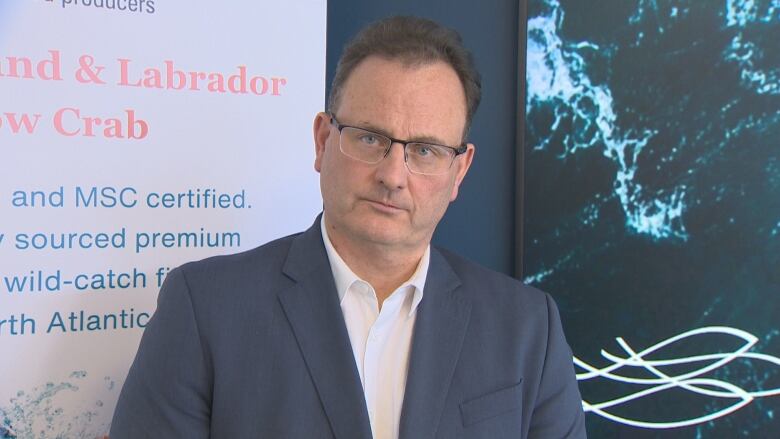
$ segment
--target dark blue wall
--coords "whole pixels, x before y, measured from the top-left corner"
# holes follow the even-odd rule
[[[498,0],[487,2],[460,0],[413,1],[409,0],[380,1],[374,0],[328,0],[327,39],[327,84],[331,82],[341,50],[351,36],[368,23],[389,15],[416,15],[432,19],[459,32],[468,48],[474,53],[477,66],[482,75],[483,99],[473,123],[469,140],[477,145],[474,162],[461,188],[458,200],[452,204],[437,230],[434,242],[491,268],[512,275],[515,265],[515,177],[518,83],[518,16],[519,0]]]

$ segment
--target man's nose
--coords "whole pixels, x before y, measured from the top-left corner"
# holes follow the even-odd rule
[[[400,189],[406,186],[409,171],[406,166],[404,145],[394,141],[383,160],[379,162],[376,175],[378,180],[390,190]]]

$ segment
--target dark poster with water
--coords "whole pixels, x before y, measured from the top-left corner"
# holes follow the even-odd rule
[[[780,438],[780,0],[663,1],[659,0],[529,0],[527,7],[528,18],[524,158],[523,272],[526,281],[553,294],[560,307],[575,360],[590,437],[727,438]]]

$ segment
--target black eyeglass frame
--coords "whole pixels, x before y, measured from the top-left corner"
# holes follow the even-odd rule
[[[407,160],[406,148],[408,144],[422,144],[446,148],[452,150],[454,153],[452,160],[449,166],[450,168],[455,159],[458,156],[466,152],[468,148],[466,143],[461,144],[459,147],[455,147],[428,142],[418,141],[408,141],[394,138],[387,135],[375,132],[361,127],[343,124],[339,123],[339,122],[333,113],[327,113],[331,120],[330,124],[337,128],[341,137],[342,128],[349,128],[362,130],[377,136],[389,139],[391,142],[387,148],[381,159],[374,163],[378,163],[388,155],[394,143],[402,144],[404,151],[404,160]],[[437,175],[435,174],[425,174],[428,175]]]

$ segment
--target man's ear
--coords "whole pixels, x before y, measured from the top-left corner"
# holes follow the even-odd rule
[[[454,201],[457,197],[459,187],[465,177],[466,174],[471,165],[475,151],[475,147],[473,143],[468,143],[466,152],[455,158],[453,165],[456,169],[455,179],[450,198],[450,202]]]
[[[321,172],[322,165],[326,151],[326,143],[331,132],[330,126],[331,116],[324,112],[319,112],[314,119],[313,128],[313,132],[315,147],[315,158],[314,167],[317,172]]]

